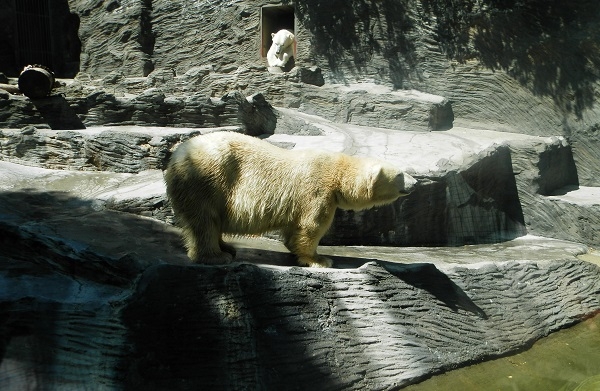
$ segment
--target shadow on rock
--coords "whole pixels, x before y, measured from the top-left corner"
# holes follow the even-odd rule
[[[189,267],[162,265],[147,269],[137,285],[136,292],[123,311],[123,319],[130,332],[133,351],[131,358],[121,365],[128,368],[124,386],[125,390],[261,389],[297,389],[344,390],[348,384],[347,380],[332,375],[327,355],[311,356],[307,350],[314,341],[312,331],[316,325],[316,317],[327,309],[327,304],[303,289],[289,289],[304,271],[298,268],[281,271],[249,264],[234,264],[218,267],[201,265]]]
[[[427,263],[409,264],[399,264],[388,262],[377,262],[388,272],[414,287],[426,290],[452,310],[456,312],[459,308],[477,315],[482,319],[487,319],[486,313],[472,301],[470,297],[444,273],[438,269],[432,264]]]
[[[407,284],[419,289],[425,290],[450,309],[455,312],[461,309],[477,315],[482,319],[487,319],[486,313],[472,301],[470,297],[443,272],[438,269],[434,264],[428,263],[415,263],[407,264],[385,261],[376,259],[337,257],[332,257],[337,268],[347,269],[360,268],[368,268],[370,264],[380,265],[388,273],[398,278]]]
[[[0,193],[0,242],[4,261],[0,263],[3,268],[9,268],[13,265],[38,265],[34,268],[49,270],[70,276],[109,285],[128,286],[139,273],[151,264],[170,262],[178,264],[188,263],[175,228],[156,220],[116,211],[104,210],[93,201],[75,197],[65,192],[42,192],[34,190]]]
[[[551,97],[560,107],[581,117],[583,110],[591,108],[595,101],[595,85],[599,73],[593,70],[600,68],[600,48],[596,42],[600,29],[599,24],[600,10],[595,0],[587,0],[575,2],[566,2],[559,0],[516,0],[498,1],[488,0],[480,1],[470,0],[462,2],[458,8],[453,0],[423,0],[425,16],[430,15],[436,22],[440,44],[448,56],[461,62],[476,58],[489,68],[504,70],[522,84],[537,94]]]
[[[375,56],[382,56],[387,62],[389,75],[395,88],[406,88],[407,80],[414,71],[416,64],[416,53],[414,24],[410,18],[406,1],[384,0],[375,2],[363,0],[337,0],[326,3],[316,0],[308,0],[294,4],[298,20],[302,20],[304,24],[314,37],[311,44],[316,55],[324,57],[337,77],[344,79],[344,68],[349,67],[352,73],[360,73],[364,71]],[[288,0],[283,3],[292,3]]]
[[[73,109],[62,95],[54,95],[44,98],[30,100],[34,105],[42,117],[52,129],[59,130],[70,130],[85,129],[86,127]]]

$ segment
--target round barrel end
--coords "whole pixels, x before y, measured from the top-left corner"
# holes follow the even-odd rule
[[[54,84],[54,76],[50,70],[37,66],[27,66],[22,72],[19,77],[18,82],[19,89],[23,94],[31,99],[39,99],[48,96]]]

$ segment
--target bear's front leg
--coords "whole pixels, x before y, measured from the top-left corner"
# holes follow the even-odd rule
[[[323,230],[321,226],[314,229],[305,229],[289,230],[283,233],[285,246],[287,247],[289,251],[297,256],[297,261],[300,266],[317,267],[324,268],[333,266],[333,262],[330,258],[317,254],[317,247],[320,240],[328,228],[328,226]]]
[[[278,57],[276,56],[274,60],[273,59],[273,64],[270,66],[277,67],[281,67],[285,66],[285,62]]]
[[[311,256],[298,256],[297,262],[300,266],[304,266],[320,268],[328,268],[333,266],[333,261],[329,258],[315,253]]]

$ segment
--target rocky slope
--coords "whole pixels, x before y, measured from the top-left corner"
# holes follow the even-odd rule
[[[189,266],[175,227],[153,219],[107,209],[100,193],[66,191],[35,187],[48,174],[43,168],[39,182],[26,179],[37,172],[33,168],[2,169],[4,191],[0,192],[1,273],[2,350],[0,380],[4,389],[17,390],[39,385],[45,389],[99,389],[131,388],[184,390],[192,388],[235,389],[289,389],[346,390],[399,388],[441,371],[512,352],[557,329],[571,325],[600,308],[600,267],[575,258],[587,250],[583,245],[528,236],[498,245],[460,248],[407,248],[323,247],[322,252],[333,256],[337,268],[318,271],[295,267],[281,245],[266,239],[247,239],[237,243],[239,263],[223,267]],[[138,193],[148,194],[148,187],[138,189]],[[122,173],[120,181],[132,183]]]
[[[581,242],[593,246],[598,246],[598,201],[592,198],[596,188],[577,188],[576,172],[570,147],[563,137],[538,137],[461,128],[435,132],[400,132],[333,122],[293,110],[271,108],[270,115],[275,121],[272,135],[263,135],[268,141],[286,148],[322,148],[358,155],[379,157],[403,167],[422,180],[422,185],[413,194],[390,205],[363,212],[339,211],[330,232],[324,239],[325,244],[414,245],[455,245],[498,242],[530,233]],[[244,131],[244,126],[208,129],[136,127],[120,126],[63,131],[48,129],[4,130],[0,132],[0,152],[7,161],[51,169],[99,171],[108,179],[111,172],[132,173],[164,169],[173,148],[180,142],[203,131]],[[116,203],[123,210],[144,210],[147,215],[170,216],[161,176],[158,172],[142,178],[158,185],[145,207],[143,200],[132,200],[132,205]],[[68,178],[72,181],[90,181],[69,171],[49,174],[46,186],[52,186],[52,179]],[[106,186],[105,194],[112,192],[110,182],[98,186]],[[560,198],[559,194],[570,195],[571,200]],[[568,211],[559,217],[558,211]],[[255,115],[261,116],[260,111],[254,110]]]
[[[492,2],[433,0],[337,1],[330,7],[323,7],[320,0],[303,0],[279,4],[262,0],[175,1],[155,0],[82,1],[70,0],[65,6],[79,21],[80,71],[77,77],[84,86],[100,83],[108,95],[137,94],[150,87],[160,87],[166,96],[198,93],[218,98],[235,89],[248,96],[260,92],[272,105],[300,109],[332,119],[393,128],[408,128],[415,126],[403,116],[409,106],[419,104],[388,95],[380,105],[381,94],[356,96],[341,89],[330,89],[337,84],[373,83],[396,90],[415,90],[440,96],[451,104],[456,125],[545,136],[558,135],[566,137],[572,146],[580,184],[584,186],[599,186],[594,170],[600,163],[599,133],[600,113],[596,103],[600,62],[600,49],[598,45],[600,7],[592,0],[566,5],[559,0],[544,0]],[[295,63],[301,70],[275,77],[267,71],[265,56],[269,32],[280,27],[293,29],[297,37]],[[3,12],[7,38],[18,34],[13,25],[15,9],[7,5]],[[310,85],[323,85],[320,89],[294,84],[298,81]],[[335,95],[342,97],[343,106],[331,101]],[[7,42],[0,50],[9,50],[12,43]],[[448,128],[447,119],[440,128]]]

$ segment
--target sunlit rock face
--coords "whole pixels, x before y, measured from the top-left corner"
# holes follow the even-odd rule
[[[3,247],[0,278],[5,289],[0,291],[3,354],[0,363],[0,379],[8,389],[41,382],[47,390],[88,384],[91,377],[99,389],[165,387],[171,389],[256,387],[287,389],[292,375],[302,387],[360,390],[377,384],[381,388],[408,385],[426,376],[480,360],[507,354],[550,332],[569,325],[600,308],[600,268],[572,256],[586,248],[573,243],[530,237],[491,246],[404,249],[358,248],[346,253],[332,248],[336,269],[317,270],[294,267],[294,259],[256,238],[251,248],[240,247],[237,258],[244,263],[218,267],[189,265],[175,228],[153,219],[103,209],[91,201],[60,192],[38,192],[26,189],[0,192],[0,236]],[[297,375],[299,364],[315,370]]]
[[[600,52],[595,44],[599,10],[593,1],[582,1],[572,6],[555,1],[545,4],[509,2],[479,6],[468,0],[449,7],[446,0],[365,2],[361,0],[341,2],[334,7],[323,7],[320,0],[286,1],[279,5],[266,1],[118,0],[92,4],[86,1],[62,0],[51,3],[51,9],[29,9],[30,26],[46,26],[33,21],[52,15],[55,19],[39,36],[48,37],[44,42],[24,40],[28,28],[16,25],[22,6],[4,3],[0,17],[5,30],[0,36],[0,71],[16,78],[25,61],[49,61],[59,77],[77,77],[77,81],[66,95],[66,99],[79,94],[86,96],[99,88],[118,97],[128,93],[138,94],[151,87],[161,88],[166,96],[199,93],[218,98],[233,90],[249,91],[248,95],[259,92],[274,106],[292,107],[337,121],[401,129],[422,126],[435,130],[446,129],[453,125],[500,130],[529,134],[566,136],[572,146],[580,183],[584,186],[599,186],[594,170],[600,164],[600,112],[594,102],[598,86],[597,68],[600,61]],[[416,109],[423,101],[398,101],[379,93],[365,94],[337,91],[344,110],[329,97],[337,93],[327,88],[335,85],[352,86],[358,84],[372,83],[398,91],[414,90],[439,96],[452,106],[432,109],[435,113],[427,115]],[[269,34],[282,28],[295,32],[296,40],[294,63],[298,68],[278,75],[267,72],[266,53],[270,45]],[[57,51],[47,59],[24,56],[39,42]],[[65,70],[76,63],[78,72]]]
[[[578,195],[593,194],[593,188],[572,192],[577,183],[570,148],[563,138],[542,138],[497,132],[456,129],[444,133],[392,132],[364,127],[336,127],[332,123],[316,117],[293,116],[293,111],[279,111],[275,114],[285,125],[283,130],[277,126],[266,140],[280,147],[303,149],[314,147],[383,158],[413,173],[419,180],[419,184],[412,193],[390,205],[359,212],[338,211],[332,227],[321,243],[329,245],[456,246],[465,244],[494,243],[516,238],[529,233],[570,240],[597,246],[598,237],[595,233],[598,205],[593,198],[579,200]],[[5,160],[15,163],[62,171],[49,171],[45,180],[35,184],[32,176],[13,185],[7,180],[7,188],[31,187],[41,189],[54,185],[51,179],[74,178],[56,183],[56,190],[75,192],[80,196],[105,199],[112,190],[122,199],[108,202],[109,208],[155,216],[171,222],[161,174],[174,146],[190,137],[206,131],[243,131],[243,127],[195,128],[111,126],[65,131],[31,127],[24,130],[4,130],[0,132],[1,150]],[[88,179],[79,177],[76,171],[100,171],[103,178],[110,178],[113,173],[138,174],[139,182],[156,189],[149,193],[126,196],[125,184],[115,175],[118,186],[114,187],[110,181],[97,184],[89,194],[80,191],[85,187],[74,184]],[[592,224],[570,225],[569,221],[578,221],[581,216]],[[156,174],[140,175],[149,170]],[[306,135],[297,136],[291,129]]]

